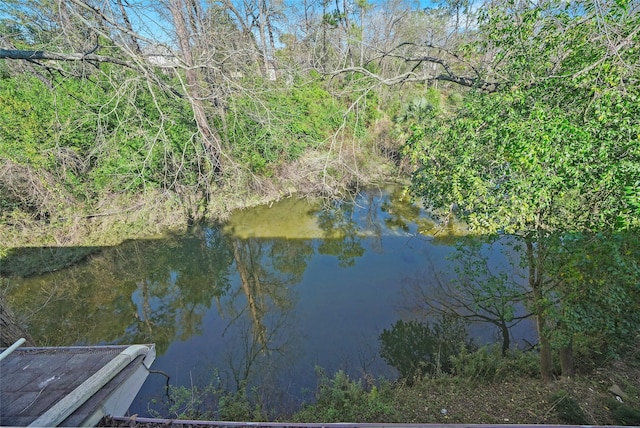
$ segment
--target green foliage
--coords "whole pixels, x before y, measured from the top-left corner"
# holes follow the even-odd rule
[[[430,87],[425,90],[424,98],[430,106],[432,106],[433,110],[439,111],[442,107],[441,104],[441,100],[442,96],[440,91],[434,87]]]
[[[617,233],[566,234],[554,244],[553,256],[549,264],[549,274],[560,279],[563,287],[556,289],[556,296],[563,304],[549,307],[548,316],[558,322],[560,327],[553,332],[552,338],[559,344],[566,344],[573,340],[574,348],[584,356],[599,359],[620,355],[630,346],[635,343],[640,316],[636,309],[640,304],[640,290],[638,286],[640,275],[640,247],[635,232],[621,232]]]
[[[612,228],[623,218],[630,222],[621,192],[640,169],[640,154],[637,143],[624,137],[631,129],[619,134],[605,126],[599,126],[591,121],[585,124],[583,112],[567,112],[565,107],[548,105],[535,99],[541,94],[516,92],[490,95],[477,94],[460,114],[449,120],[413,132],[407,142],[407,149],[411,157],[418,159],[418,167],[413,180],[413,190],[435,208],[457,206],[459,212],[473,229],[522,233],[537,227],[591,229],[603,226]]]
[[[419,123],[424,121],[433,117],[435,111],[437,111],[437,107],[425,97],[418,97],[420,98],[415,98],[405,106],[398,116],[393,120],[397,123],[402,124],[410,122],[413,123]]]
[[[630,426],[640,426],[640,410],[632,407],[627,404],[624,404],[612,399],[609,403],[607,407],[611,409],[612,414],[616,422],[621,425]]]
[[[50,166],[50,150],[55,147],[52,134],[55,130],[53,122],[55,113],[52,107],[54,100],[51,93],[36,79],[25,77],[7,78],[0,79],[0,156],[12,159],[21,164],[29,162],[38,167]]]
[[[411,96],[410,101],[402,103],[402,105],[395,107],[399,110],[394,116],[393,122],[400,128],[414,125],[428,126],[429,122],[434,120],[438,115],[442,113],[442,102],[441,104],[442,94],[438,89],[432,87],[418,91],[414,91],[409,94],[403,94],[404,97]]]
[[[99,144],[94,167],[88,174],[97,191],[138,191],[145,188],[170,187],[175,180],[188,186],[196,181],[194,174],[198,169],[197,161],[201,157],[190,138],[197,131],[184,101],[151,92],[142,81],[133,80],[123,89],[129,96],[125,99],[111,98],[109,103],[94,106],[99,112],[111,110],[109,114],[99,114],[97,120],[105,135],[97,134],[98,140],[104,139],[104,143]]]
[[[239,97],[232,99],[227,117],[228,129],[227,139],[234,157],[257,172],[266,172],[283,162],[296,159],[308,148],[318,148],[338,129],[342,122],[345,112],[332,96],[316,81],[307,85],[296,86],[290,89],[269,91],[244,97]]]
[[[491,346],[485,346],[475,351],[471,352],[464,348],[456,355],[451,355],[452,372],[453,374],[470,380],[482,382],[493,382],[506,380],[514,378],[527,377],[534,378],[538,376],[540,370],[539,363],[539,358],[535,352],[525,352],[518,350],[511,350],[507,355],[503,355],[500,346],[493,345]]]
[[[195,386],[190,387],[170,385],[167,392],[169,399],[169,403],[167,407],[167,414],[160,413],[156,410],[151,410],[152,415],[156,417],[170,417],[180,419],[208,419],[214,416],[213,410],[207,407],[207,400],[220,392],[211,384],[202,388]],[[157,404],[157,400],[152,400],[151,405]]]
[[[144,188],[170,186],[176,179],[188,185],[194,181],[191,171],[197,171],[197,154],[188,140],[195,130],[192,119],[182,101],[152,93],[143,81],[134,78],[124,79],[120,88],[112,87],[98,75],[91,79],[72,78],[61,80],[54,89],[47,88],[39,79],[23,75],[0,78],[0,157],[21,165],[47,180],[47,186],[61,186],[79,198],[91,198],[103,192],[138,191]]]
[[[150,411],[154,417],[193,420],[218,420],[239,421],[266,420],[259,403],[254,402],[250,397],[247,388],[243,387],[235,392],[226,390],[216,370],[213,374],[209,383],[203,386],[193,385],[189,387],[169,385],[167,391],[167,401],[164,405],[163,410],[151,409]],[[160,405],[156,399],[150,403],[154,406]]]
[[[354,73],[348,75],[344,83],[345,88],[339,87],[334,89],[335,92],[346,94],[338,96],[338,100],[345,105],[348,109],[345,126],[350,130],[353,135],[359,138],[365,137],[367,128],[369,126],[382,116],[379,109],[381,101],[378,91],[370,86],[368,78],[361,73]],[[375,65],[371,64],[366,67],[369,69],[375,69]]]
[[[232,421],[263,421],[268,419],[261,406],[259,401],[251,399],[249,392],[254,394],[258,391],[255,387],[249,390],[245,387],[243,387],[235,393],[227,392],[221,395],[218,405],[219,418],[223,420]]]
[[[322,18],[322,24],[331,27],[337,27],[341,21],[345,18],[345,14],[338,11],[338,10],[334,10],[330,13],[325,13]]]
[[[394,413],[390,384],[384,382],[379,386],[374,386],[367,392],[360,381],[353,380],[342,371],[336,372],[333,377],[328,377],[322,370],[318,368],[319,384],[315,404],[308,405],[295,415],[296,422],[377,422],[389,420]]]
[[[624,197],[633,204],[633,187],[640,173],[640,125],[636,119],[640,113],[638,85],[628,84],[638,78],[638,68],[626,64],[639,64],[639,51],[621,42],[619,54],[611,55],[609,42],[604,43],[599,36],[603,25],[620,37],[633,32],[637,25],[638,16],[611,2],[605,6],[548,1],[529,8],[511,7],[509,3],[499,3],[482,11],[478,37],[468,49],[477,53],[497,52],[499,72],[510,84],[497,93],[472,92],[462,112],[440,123],[426,125],[408,140],[409,152],[422,154],[414,179],[414,191],[437,208],[458,205],[460,214],[476,229],[522,233],[533,228],[593,229],[618,227],[638,223],[637,210],[631,210]],[[566,52],[567,57],[559,61],[557,52]]]
[[[640,181],[636,181],[635,183],[625,186],[624,190],[625,194],[625,199],[628,205],[631,212],[635,212],[635,216],[640,216]]]
[[[410,127],[404,152],[415,168],[412,183],[412,191],[445,220],[454,212],[477,233],[513,234],[526,243],[527,249],[521,252],[524,267],[529,271],[530,307],[537,317],[548,321],[541,333],[544,340],[545,377],[550,378],[546,339],[552,339],[552,345],[563,346],[593,337],[602,338],[606,348],[615,353],[611,337],[624,336],[636,319],[627,315],[637,302],[638,269],[634,262],[635,252],[616,251],[612,263],[594,247],[574,259],[568,256],[575,249],[571,242],[576,236],[603,233],[607,236],[618,230],[631,230],[639,224],[636,185],[640,172],[640,89],[634,83],[639,77],[639,51],[626,42],[637,33],[638,14],[612,1],[605,4],[546,1],[530,7],[521,7],[509,2],[497,3],[481,12],[477,38],[465,48],[465,55],[496,55],[494,75],[507,82],[492,93],[472,91],[456,114],[437,121],[416,122]],[[615,34],[616,41],[603,41],[600,36],[603,27]],[[612,43],[621,49],[614,56],[610,49]],[[591,253],[603,262],[592,262],[587,256]],[[624,313],[623,320],[618,323],[617,316]]]
[[[560,390],[551,397],[551,401],[554,405],[559,418],[562,423],[572,425],[584,425],[588,423],[587,416],[577,400],[564,390]]]
[[[398,107],[398,111],[393,118],[394,126],[393,131],[393,136],[399,140],[407,142],[403,147],[402,152],[405,157],[409,158],[412,164],[416,163],[415,152],[409,149],[409,141],[417,141],[423,138],[424,134],[424,129],[433,126],[434,121],[436,121],[440,112],[437,108],[437,103],[430,102],[428,98],[424,96],[416,96],[409,102]]]
[[[426,374],[435,375],[451,372],[453,368],[451,358],[463,349],[469,349],[473,347],[469,340],[464,321],[454,316],[448,317],[443,317],[438,323],[430,324],[417,321],[397,321],[390,330],[384,329],[379,338],[381,345],[380,355],[388,364],[396,368],[399,372],[401,377],[410,383]]]
[[[459,92],[452,92],[447,96],[447,100],[448,104],[454,107],[461,107],[464,101],[464,96]]]

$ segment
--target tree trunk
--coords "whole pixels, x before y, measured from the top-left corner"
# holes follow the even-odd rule
[[[575,373],[574,364],[572,344],[570,341],[569,344],[561,347],[559,351],[560,357],[561,370],[561,374],[563,377],[570,378],[574,377]]]
[[[192,20],[187,20],[185,8],[181,0],[171,0],[169,4],[171,13],[174,23],[176,33],[185,66],[185,74],[187,82],[187,90],[189,101],[193,111],[196,124],[203,141],[203,145],[205,150],[208,154],[213,167],[214,173],[218,174],[222,172],[220,160],[222,148],[218,137],[210,127],[200,92],[199,81],[189,39],[193,36],[187,26],[187,22]]]
[[[505,322],[504,321],[499,324],[499,326],[502,337],[502,356],[506,356],[510,348],[510,338],[509,329]]]
[[[275,43],[275,39],[273,33],[273,26],[271,22],[270,14],[269,13],[266,15],[267,23],[267,30],[269,41],[270,50],[271,54],[270,55],[272,60],[270,66],[274,73],[274,76],[277,80],[277,72],[278,74],[277,64],[275,56],[276,48]]]
[[[365,5],[362,5],[360,11],[360,35],[359,39],[360,49],[360,56],[358,66],[363,67],[365,66],[364,57],[365,50],[364,47],[365,46],[364,41],[365,16]]]
[[[263,58],[264,76],[269,79],[269,72],[270,68],[269,63],[269,58],[268,45],[266,33],[266,17],[267,13],[266,8],[266,0],[261,0],[259,3],[259,31],[260,35]]]
[[[326,58],[328,53],[327,40],[327,23],[323,21],[322,26],[322,56],[321,61],[323,66],[323,68],[326,63]],[[326,1],[322,1],[323,11],[323,20],[326,15],[327,13],[326,7],[327,5]]]
[[[539,350],[541,374],[542,380],[546,383],[553,381],[553,369],[551,348],[549,339],[545,331],[545,325],[544,327],[545,320],[542,314],[536,314],[536,326],[539,339]]]
[[[527,251],[528,275],[529,285],[531,289],[533,297],[532,304],[536,321],[536,327],[539,340],[539,348],[541,375],[543,382],[551,382],[553,379],[553,371],[551,346],[547,330],[545,324],[545,317],[544,294],[541,267],[542,257],[540,247],[540,238],[535,248],[530,236],[525,239]]]
[[[351,30],[351,26],[349,18],[349,13],[347,0],[343,0],[343,17],[342,19],[344,32],[345,36],[345,40],[347,52],[346,53],[345,64],[347,64],[351,67],[354,67],[355,63],[354,62],[352,45],[353,45]],[[336,5],[339,2],[336,0]]]
[[[122,18],[124,22],[125,28],[129,31],[131,42],[131,46],[137,56],[143,56],[142,51],[137,39],[134,35],[134,31],[125,8],[122,2],[122,0],[118,0],[117,2],[120,12]]]

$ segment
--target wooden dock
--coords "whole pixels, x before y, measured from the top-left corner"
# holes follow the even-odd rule
[[[21,426],[95,426],[103,416],[123,416],[146,379],[150,365],[155,359],[155,347],[151,345],[63,347],[45,348],[17,348],[0,359],[0,425]]]

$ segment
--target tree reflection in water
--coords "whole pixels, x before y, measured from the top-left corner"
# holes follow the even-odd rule
[[[375,365],[361,349],[340,354],[345,346],[319,342],[329,340],[356,346],[353,333],[371,338],[374,344],[381,329],[397,319],[391,298],[408,268],[416,263],[421,265],[431,245],[427,240],[416,241],[410,249],[405,243],[425,225],[417,224],[427,217],[394,190],[364,193],[353,201],[341,201],[326,205],[290,199],[270,207],[261,207],[236,213],[227,226],[201,225],[191,228],[188,233],[171,235],[157,239],[131,241],[113,248],[102,248],[81,263],[55,272],[23,278],[10,277],[9,303],[29,328],[37,344],[45,345],[72,345],[118,343],[156,343],[158,356],[153,368],[169,372],[173,385],[188,385],[208,382],[214,372],[219,373],[225,387],[232,389],[269,385],[282,391],[265,393],[277,401],[297,401],[300,384],[291,380],[303,359],[313,378],[313,363],[321,359],[319,352],[330,352],[341,361],[350,352],[354,353],[352,365],[366,364],[366,373]],[[146,414],[146,400],[160,392],[165,380],[150,377],[136,405],[136,412]],[[300,285],[305,283],[304,302],[300,302]],[[35,252],[28,257],[38,261]],[[448,252],[443,247],[436,254]]]
[[[295,306],[294,284],[299,283],[307,262],[313,253],[313,248],[310,241],[285,241],[281,242],[256,238],[246,239],[232,238],[232,242],[235,265],[240,279],[240,287],[236,288],[228,301],[228,305],[222,312],[231,318],[227,329],[246,315],[250,318],[250,334],[244,329],[238,337],[241,343],[228,351],[227,359],[237,388],[248,382],[255,366],[261,356],[268,365],[272,353],[278,353],[282,360],[286,358],[288,337],[279,333],[290,326],[290,313]],[[285,264],[283,256],[291,263]]]

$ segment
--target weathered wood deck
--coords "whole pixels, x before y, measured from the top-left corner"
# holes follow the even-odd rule
[[[105,415],[123,416],[146,378],[149,366],[155,358],[155,349],[153,345],[66,347],[58,348],[18,348],[0,362],[0,425],[23,426],[93,426]]]

